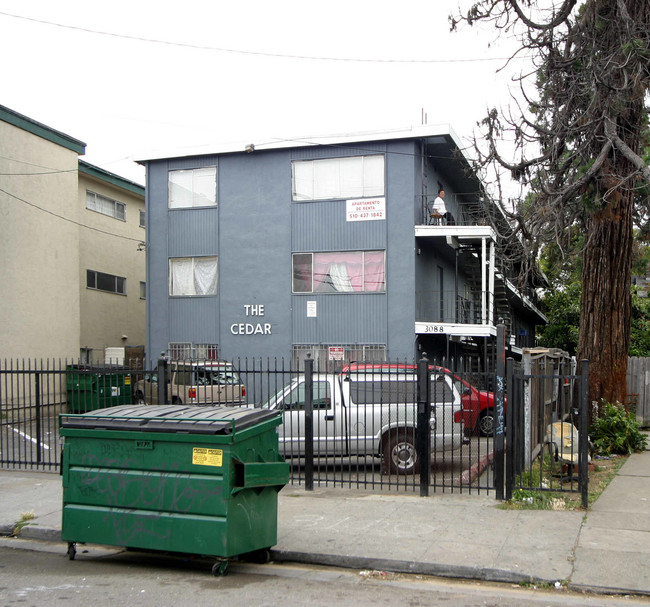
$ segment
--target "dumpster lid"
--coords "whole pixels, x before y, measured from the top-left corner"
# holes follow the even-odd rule
[[[277,411],[231,406],[219,406],[205,407],[170,405],[151,406],[147,405],[126,405],[96,410],[82,414],[60,414],[60,428],[104,429],[108,430],[177,433],[192,434],[231,434],[280,416]]]

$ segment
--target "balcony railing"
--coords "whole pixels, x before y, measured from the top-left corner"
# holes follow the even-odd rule
[[[489,292],[483,292],[479,290],[472,290],[462,295],[457,294],[455,290],[428,290],[416,292],[416,322],[430,322],[464,324],[485,324],[483,319],[487,318],[492,296]],[[482,313],[485,305],[485,314]]]
[[[445,198],[446,207],[451,217],[441,220],[435,220],[430,217],[430,208],[435,197],[430,196],[426,197],[420,197],[420,225],[459,225],[463,226],[492,225],[492,216],[496,214],[496,209],[479,201],[469,203],[457,200],[452,195]]]

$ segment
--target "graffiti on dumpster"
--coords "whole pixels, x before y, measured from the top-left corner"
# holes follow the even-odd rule
[[[139,539],[146,537],[160,539],[169,539],[171,531],[157,532],[155,522],[170,515],[201,512],[205,510],[205,502],[221,498],[224,489],[212,479],[202,478],[179,471],[178,463],[162,464],[157,470],[144,472],[138,469],[138,462],[132,457],[123,458],[105,457],[88,454],[82,458],[82,466],[75,468],[78,475],[78,490],[90,503],[108,508],[103,522],[111,527],[118,544],[127,546],[137,544]]]

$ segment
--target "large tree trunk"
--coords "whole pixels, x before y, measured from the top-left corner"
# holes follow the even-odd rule
[[[625,403],[627,390],[626,384],[627,364],[630,341],[631,296],[630,291],[632,243],[632,191],[627,188],[618,194],[616,202],[589,217],[583,260],[581,313],[578,352],[579,360],[587,359],[590,363],[589,400],[600,404],[601,399],[611,402]]]

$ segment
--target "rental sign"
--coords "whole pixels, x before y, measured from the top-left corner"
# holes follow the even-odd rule
[[[386,219],[385,198],[380,198],[346,200],[346,222],[356,221],[382,220]]]

